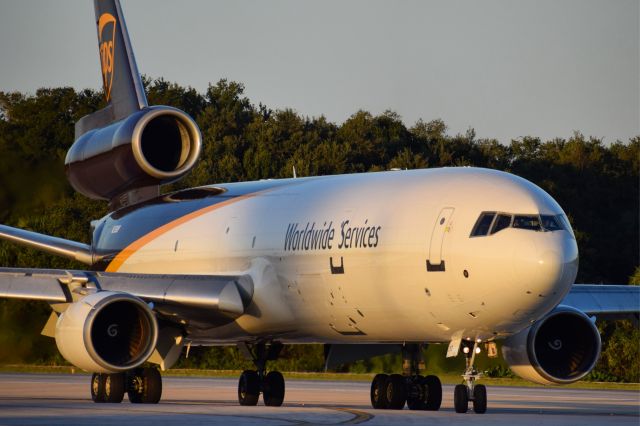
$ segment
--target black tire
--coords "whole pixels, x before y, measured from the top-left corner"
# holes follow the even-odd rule
[[[487,406],[487,396],[486,387],[483,385],[476,385],[474,388],[474,392],[473,409],[475,413],[482,414],[486,412]]]
[[[250,370],[244,370],[240,377],[238,387],[238,400],[241,406],[256,406],[259,398],[260,390],[259,376],[256,371]]]
[[[124,397],[125,389],[125,379],[124,374],[120,373],[114,374],[102,374],[103,382],[104,402],[111,403],[121,403]]]
[[[389,409],[402,410],[405,404],[407,396],[407,385],[404,377],[398,374],[391,374],[387,380],[385,396],[386,394],[387,405]]]
[[[440,379],[436,376],[432,375],[427,375],[423,381],[426,392],[425,410],[436,411],[440,409],[442,400],[442,387]]]
[[[460,384],[455,386],[454,391],[454,408],[457,413],[466,413],[468,410],[468,391],[465,385]]]
[[[285,382],[281,373],[277,371],[271,371],[265,376],[263,387],[263,399],[266,406],[281,406],[284,400],[285,392]]]
[[[132,371],[129,375],[127,382],[127,389],[128,397],[131,403],[136,403],[155,404],[159,402],[162,392],[162,383],[161,376],[158,370],[154,368],[140,368]]]
[[[93,373],[91,380],[90,387],[92,401],[96,403],[101,403],[105,402],[104,389],[104,380],[102,377],[103,375],[99,373]]]
[[[407,403],[407,407],[411,410],[426,410],[426,404],[427,390],[424,383],[425,379],[422,375],[418,375],[411,378],[411,382],[408,389],[406,401]]]
[[[127,376],[127,394],[128,398],[131,403],[142,403],[142,399],[144,383],[142,377],[142,368],[138,368],[129,372]]]
[[[377,374],[372,381],[370,395],[372,407],[375,409],[387,409],[387,403],[385,395],[386,389],[386,383],[388,379],[388,375],[384,374]]]

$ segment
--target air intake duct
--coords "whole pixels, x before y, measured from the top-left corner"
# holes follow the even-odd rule
[[[195,164],[201,152],[201,134],[195,121],[187,114],[180,110],[165,106],[154,106],[142,109],[119,121],[100,128],[93,129],[81,135],[74,143],[67,154],[65,162],[68,179],[76,190],[93,199],[111,200],[126,192],[140,188],[171,183],[183,177]]]

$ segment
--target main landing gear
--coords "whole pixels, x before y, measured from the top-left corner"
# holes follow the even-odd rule
[[[370,395],[373,408],[380,409],[403,409],[405,404],[412,410],[437,410],[441,407],[442,395],[442,384],[437,376],[429,375],[425,377],[419,374],[420,367],[425,365],[422,359],[422,344],[407,344],[402,347],[403,363],[403,375],[397,374],[388,375],[384,374],[379,374],[375,376],[372,382]]]
[[[93,401],[97,403],[121,403],[126,392],[131,403],[141,403],[154,404],[158,403],[161,397],[162,389],[162,380],[159,371],[155,368],[137,368],[125,373],[105,374],[107,373],[94,373],[91,380],[91,396]]]
[[[238,387],[238,400],[241,406],[253,406],[257,405],[260,393],[262,393],[265,406],[281,406],[284,400],[285,392],[285,382],[282,374],[277,371],[271,371],[266,374],[266,363],[270,360],[276,360],[283,346],[281,343],[274,342],[267,346],[265,343],[256,344],[253,351],[246,345],[242,346],[241,350],[253,360],[257,370],[245,370],[240,377]]]
[[[468,402],[472,402],[474,412],[480,414],[485,413],[487,408],[487,394],[485,385],[476,385],[475,382],[481,375],[474,366],[475,355],[480,352],[477,340],[472,346],[467,343],[463,343],[463,352],[466,358],[466,370],[462,377],[464,378],[465,384],[456,385],[454,389],[454,408],[457,413],[466,413],[468,410]]]

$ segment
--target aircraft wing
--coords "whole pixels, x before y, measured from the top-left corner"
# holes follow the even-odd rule
[[[84,296],[97,291],[109,291],[129,293],[151,304],[154,310],[170,320],[194,320],[211,326],[226,322],[243,314],[250,303],[253,295],[253,281],[249,275],[234,276],[112,273],[92,271],[42,269],[0,268],[0,298],[15,298],[47,301],[53,303],[68,303],[76,301]]]
[[[600,318],[619,318],[624,317],[637,318],[640,313],[640,286],[626,285],[606,285],[574,284],[570,292],[560,304],[574,307],[590,315],[596,315]]]

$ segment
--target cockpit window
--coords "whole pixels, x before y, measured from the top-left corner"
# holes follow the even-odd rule
[[[514,215],[513,228],[518,228],[538,231],[542,230],[539,216],[535,215]]]
[[[544,215],[540,216],[541,220],[543,229],[549,231],[555,231],[564,229],[564,227],[559,217],[560,216]]]
[[[575,235],[568,219],[565,215],[559,215],[555,217],[564,225],[564,229],[568,231],[575,240]]]
[[[471,236],[483,236],[487,235],[492,223],[495,216],[495,212],[485,212],[480,215],[477,221],[471,234]]]
[[[512,215],[504,214],[498,214],[498,215],[495,221],[492,229],[491,234],[494,234],[502,230],[511,226]]]
[[[564,215],[556,215],[514,214],[499,212],[482,212],[477,220],[470,237],[491,235],[508,228],[512,228],[537,231],[541,232],[568,231],[575,239],[570,225],[567,219]]]

